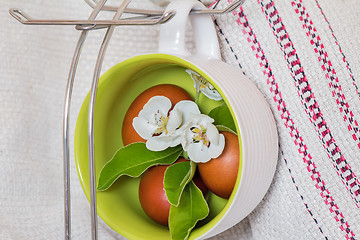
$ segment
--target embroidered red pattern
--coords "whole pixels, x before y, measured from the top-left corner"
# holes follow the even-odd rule
[[[353,82],[353,86],[355,87],[355,90],[357,94],[359,97],[360,99],[360,95],[359,88],[356,82],[351,69],[350,66],[349,62],[348,62],[344,53],[338,41],[337,37],[336,37],[329,21],[328,20],[319,3],[318,0],[315,0],[316,3],[324,18],[328,25],[332,35],[334,39],[336,44],[338,47],[339,51],[341,54],[343,58],[342,59],[343,61],[346,65],[346,67]]]
[[[264,75],[267,76],[267,83],[270,84],[270,90],[274,95],[274,101],[278,104],[277,108],[281,113],[281,117],[284,121],[285,126],[290,130],[290,135],[295,139],[294,141],[295,145],[299,146],[299,153],[303,155],[303,160],[307,167],[308,171],[312,174],[311,179],[316,182],[315,187],[320,190],[320,194],[326,204],[326,205],[330,205],[329,212],[335,213],[334,217],[336,221],[340,221],[341,223],[340,228],[346,232],[346,237],[349,238],[349,232],[352,238],[354,235],[351,230],[349,226],[335,202],[328,189],[326,188],[325,183],[322,179],[310,154],[307,150],[307,148],[302,139],[297,128],[296,128],[293,120],[291,119],[289,111],[286,109],[286,105],[281,96],[281,93],[275,80],[268,62],[260,45],[257,40],[257,39],[244,14],[242,8],[240,8],[239,18],[237,19],[237,23],[244,26],[243,33],[248,36],[248,42],[253,45],[251,47],[255,54],[256,58],[260,60],[260,66],[264,68]]]
[[[311,88],[307,80],[299,59],[296,53],[296,50],[276,9],[273,1],[271,0],[266,1],[266,2],[258,0],[272,30],[288,64],[289,69],[295,81],[298,93],[301,98],[301,101],[315,128],[319,134],[319,138],[321,139],[326,150],[334,156],[338,155],[337,160],[333,159],[333,165],[348,190],[348,186],[355,187],[357,191],[359,187],[356,181],[351,182],[351,184],[343,180],[343,174],[342,167],[339,167],[340,164],[345,164],[345,172],[350,169],[345,159],[341,153],[339,148],[335,145],[335,141],[332,136],[330,130],[326,125],[326,123],[322,116],[320,109],[311,90]],[[345,237],[348,239],[354,239],[355,234],[351,231],[348,223],[344,219],[341,221],[340,229],[346,232]],[[337,205],[333,202],[331,204],[330,211],[336,214],[334,217],[337,222],[339,217],[344,216],[338,209]],[[316,187],[322,190],[321,195],[325,193],[329,193],[328,189],[326,189],[323,181],[317,179],[317,183]],[[313,162],[309,162],[308,167],[316,164]],[[324,202],[329,205],[328,199]],[[335,205],[337,210],[331,208]],[[351,196],[354,194],[350,189]],[[329,200],[334,201],[331,196]],[[353,197],[357,204],[357,199]],[[333,149],[329,148],[331,147],[336,147]],[[352,172],[350,176],[354,176]]]
[[[266,4],[261,2],[262,7],[280,47],[283,52],[295,84],[303,106],[309,117],[310,122],[314,125],[315,130],[316,130],[324,148],[327,151],[329,159],[331,159],[334,167],[341,180],[355,202],[357,208],[359,202],[358,198],[360,193],[360,188],[359,181],[341,151],[334,138],[332,133],[327,124],[322,114],[320,107],[317,102],[309,82],[308,81],[305,73],[297,54],[296,50],[274,5],[274,2],[270,1]]]
[[[332,91],[332,96],[334,97],[339,108],[340,113],[344,114],[343,116],[343,120],[348,123],[347,129],[352,133],[352,138],[357,144],[360,150],[360,135],[359,126],[349,105],[344,94],[335,70],[330,59],[329,60],[328,54],[314,25],[312,20],[307,12],[305,7],[302,4],[302,0],[297,0],[290,2],[294,8],[295,12],[299,15],[299,19],[303,24],[303,28],[306,32],[306,34],[312,46],[314,46],[314,51],[318,56],[318,60],[321,64],[321,68],[325,74],[326,79],[330,79],[329,86]]]

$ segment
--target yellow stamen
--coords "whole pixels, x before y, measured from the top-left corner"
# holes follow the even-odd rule
[[[166,127],[168,122],[168,117],[166,117],[163,115],[161,115],[160,120],[159,118],[156,122],[158,126],[158,127],[154,133],[153,136],[158,136],[162,134],[163,133],[168,134],[168,131]]]
[[[202,142],[206,147],[208,147],[210,146],[210,142],[207,137],[206,132],[207,128],[206,130],[203,126],[200,126],[200,128],[196,127],[192,127],[190,130],[194,133],[194,136],[192,138],[194,143]]]

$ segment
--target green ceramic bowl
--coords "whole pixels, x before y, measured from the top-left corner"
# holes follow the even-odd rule
[[[104,165],[114,154],[123,145],[121,135],[122,124],[125,114],[133,100],[143,91],[153,86],[161,84],[173,84],[181,87],[194,97],[195,93],[193,80],[184,70],[191,69],[200,74],[216,87],[216,83],[197,67],[184,59],[164,54],[150,54],[134,57],[116,65],[106,72],[100,79],[97,94],[94,117],[94,126],[95,164],[97,180],[100,171]],[[105,191],[97,193],[97,207],[98,215],[113,229],[120,234],[130,239],[152,239],[157,240],[170,239],[169,229],[154,222],[143,211],[139,201],[138,194],[139,178],[132,178],[124,176],[118,179],[115,184]],[[88,144],[87,130],[89,97],[89,93],[84,101],[77,120],[75,135],[75,157],[78,173],[84,192],[89,200]],[[233,194],[228,201],[210,194],[209,198],[210,216],[198,224],[191,234],[190,239],[198,238],[215,226],[218,221],[224,216],[234,198]],[[200,108],[203,113],[207,113],[221,103],[202,97],[200,101]],[[240,173],[235,187],[238,187],[240,181]],[[241,172],[242,161],[241,159],[239,173]]]

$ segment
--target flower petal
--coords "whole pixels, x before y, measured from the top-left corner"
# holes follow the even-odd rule
[[[174,147],[180,144],[181,144],[181,139],[182,139],[181,135],[175,135],[170,145],[170,147]]]
[[[198,106],[195,102],[188,100],[184,100],[179,102],[174,106],[174,110],[176,109],[182,113],[182,120],[183,124],[184,124],[194,117],[191,116],[194,114],[199,114],[201,113]]]
[[[208,150],[209,150],[209,155],[212,157],[210,158],[215,158],[219,157],[222,153],[224,149],[225,145],[225,138],[223,134],[219,134],[219,140],[218,144],[211,144]]]
[[[189,122],[187,123],[181,127],[182,132],[181,135],[181,144],[184,150],[187,151],[190,145],[194,141],[192,140],[193,134],[191,130],[190,130],[192,126],[191,122]]]
[[[222,99],[222,97],[216,89],[209,83],[210,86],[209,86],[205,88],[201,89],[201,91],[204,95],[210,99],[217,101],[223,100]]]
[[[150,122],[154,121],[154,115],[158,113],[163,114],[161,115],[167,116],[170,109],[172,105],[170,100],[166,97],[162,96],[155,96],[151,98],[150,98],[148,102],[144,105],[143,109],[139,112],[139,117],[144,118],[150,120]]]
[[[194,71],[190,69],[186,69],[185,71],[190,75],[194,82],[194,87],[197,93],[198,91],[199,93],[201,84],[200,82],[197,78],[201,76],[195,72]]]
[[[187,152],[190,159],[195,162],[198,163],[203,163],[209,161],[211,158],[208,153],[207,148],[200,142],[196,143],[189,144],[189,146]]]
[[[149,150],[154,151],[161,151],[166,149],[170,146],[171,140],[172,142],[171,138],[166,139],[162,138],[163,139],[156,137],[152,137],[146,141],[146,146]]]
[[[212,124],[214,121],[214,119],[204,114],[200,114],[196,116],[196,121],[193,121],[200,125],[207,126],[205,125]]]
[[[182,112],[177,109],[173,109],[170,113],[168,122],[166,126],[166,127],[170,134],[171,133],[175,133],[176,129],[181,125],[182,121]]]
[[[212,124],[209,124],[205,127],[207,128],[206,134],[208,139],[211,143],[212,144],[218,145],[219,141],[219,132],[216,127]]]
[[[153,133],[156,131],[157,127],[158,126],[149,123],[146,119],[139,117],[135,117],[132,124],[135,130],[140,136],[141,137],[146,140],[152,137]]]

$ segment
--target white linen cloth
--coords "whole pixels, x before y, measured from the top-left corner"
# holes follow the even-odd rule
[[[358,179],[360,175],[360,57],[360,28],[359,5],[356,0],[262,0],[246,0],[243,6],[232,13],[215,17],[224,61],[243,71],[258,87],[269,102],[277,123],[280,140],[280,150],[278,164],[274,180],[266,196],[257,208],[244,221],[212,239],[360,239],[360,183]],[[14,7],[20,8],[34,17],[45,18],[86,19],[91,10],[84,1],[0,0],[0,19],[3,26],[0,32],[0,188],[0,239],[64,239],[63,209],[62,134],[62,116],[67,76],[74,49],[80,33],[72,27],[56,26],[24,26],[8,15],[8,9]],[[136,27],[117,27],[106,55],[102,72],[119,62],[134,55],[156,51],[159,26]],[[95,62],[104,30],[90,32],[81,56],[76,76],[72,102],[70,128],[71,150],[76,118],[82,102],[90,87]],[[72,239],[90,239],[90,221],[89,206],[79,183],[72,151],[71,155],[72,213]],[[99,239],[125,239],[100,220]],[[158,8],[151,1],[134,1],[133,6],[147,8]],[[228,4],[228,0],[221,0],[216,7],[221,8]],[[110,14],[103,13],[101,19],[109,18]]]

